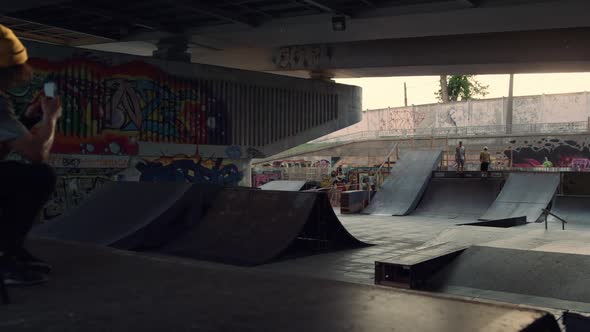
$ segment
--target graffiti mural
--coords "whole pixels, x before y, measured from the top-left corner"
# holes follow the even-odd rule
[[[171,157],[163,157],[150,161],[144,160],[136,164],[135,167],[141,174],[139,180],[149,182],[185,182],[203,184],[214,184],[226,186],[237,186],[243,178],[243,173],[235,164],[226,162],[223,158],[208,159],[204,159],[199,156],[192,157],[184,155],[179,155]]]
[[[264,172],[252,175],[252,180],[253,188],[258,188],[263,185],[269,182],[282,179],[282,173],[279,171],[264,171]]]
[[[324,47],[316,45],[307,45],[303,46],[297,46],[281,47],[273,57],[273,63],[282,69],[295,68],[306,68],[317,67],[322,59],[323,58],[329,59],[331,56],[328,50]]]
[[[199,80],[191,80],[172,76],[149,64],[138,61],[112,66],[90,58],[74,58],[54,63],[39,59],[31,59],[30,63],[35,69],[34,78],[29,85],[10,90],[10,94],[18,110],[23,110],[40,92],[44,83],[50,80],[57,82],[64,110],[63,116],[58,125],[58,132],[53,152],[62,153],[109,155],[136,155],[138,151],[138,141],[169,143],[229,145],[228,118],[221,102],[209,92],[207,83]]]
[[[419,128],[421,123],[423,122],[426,116],[425,112],[408,109],[386,109],[382,117],[379,122],[379,130],[407,129]]]
[[[76,207],[90,195],[95,190],[104,184],[111,181],[109,177],[97,175],[93,176],[76,175],[72,176],[62,176],[58,178],[56,189],[48,202],[43,209],[43,217],[45,220],[49,220],[59,216]]]
[[[541,167],[546,156],[552,162],[555,167],[570,167],[582,170],[586,170],[590,169],[590,143],[587,137],[579,136],[575,138],[567,138],[549,137],[518,140],[512,140],[509,142],[512,146],[512,152],[509,148],[504,151],[504,155],[508,160],[512,157],[514,167]]]

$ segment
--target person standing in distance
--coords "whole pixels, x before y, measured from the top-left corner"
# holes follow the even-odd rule
[[[54,141],[56,124],[62,113],[59,98],[50,98],[42,94],[36,97],[28,108],[17,118],[14,107],[7,93],[10,88],[28,83],[32,78],[32,69],[27,63],[28,57],[26,48],[10,29],[0,24],[0,204],[0,276],[7,285],[31,285],[47,281],[46,274],[50,272],[51,266],[30,254],[24,247],[25,239],[38,215],[54,191],[56,180],[56,176],[52,168],[45,163]],[[13,151],[29,162],[7,161],[6,156]],[[37,131],[31,132],[30,128],[38,124]]]
[[[487,146],[484,146],[483,151],[481,151],[480,156],[480,162],[481,164],[480,169],[482,173],[482,177],[487,178],[488,174],[489,166],[491,162],[491,157]]]
[[[465,160],[466,152],[465,146],[463,145],[462,141],[459,141],[458,145],[456,148],[455,155],[455,159],[457,166],[457,172],[463,173],[464,171]]]

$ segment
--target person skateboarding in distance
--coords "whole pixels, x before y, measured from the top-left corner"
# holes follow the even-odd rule
[[[465,146],[463,145],[462,141],[459,141],[455,153],[455,159],[457,166],[457,172],[462,173],[464,172],[464,168],[466,152]]]
[[[46,274],[50,272],[51,266],[30,254],[24,247],[25,238],[54,190],[56,182],[56,176],[52,168],[44,163],[47,159],[54,140],[56,124],[62,113],[59,97],[52,98],[40,93],[18,119],[7,91],[11,88],[28,83],[32,78],[32,69],[27,63],[28,59],[27,50],[10,29],[0,25],[0,203],[0,276],[7,285],[31,285],[47,281]],[[7,161],[6,156],[13,151],[29,162]],[[53,82],[45,91],[55,92]],[[38,124],[35,132],[28,131]]]
[[[491,162],[491,157],[487,146],[484,146],[483,151],[481,151],[480,156],[480,162],[481,164],[480,169],[482,173],[482,177],[486,180],[488,176],[489,166]]]

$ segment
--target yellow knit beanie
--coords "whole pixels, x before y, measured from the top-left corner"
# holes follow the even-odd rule
[[[12,30],[0,24],[0,68],[10,67],[12,66],[25,64],[28,59],[27,50],[21,42],[15,35]]]

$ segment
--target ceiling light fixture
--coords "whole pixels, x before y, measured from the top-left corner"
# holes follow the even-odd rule
[[[345,31],[346,29],[346,18],[343,16],[336,16],[332,17],[332,25],[333,31]]]

